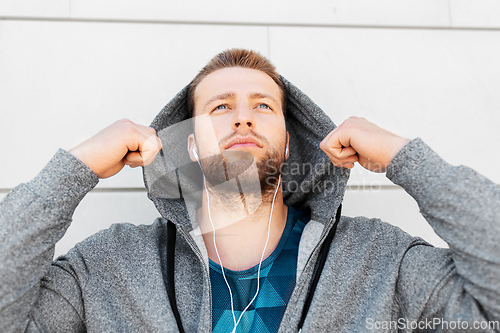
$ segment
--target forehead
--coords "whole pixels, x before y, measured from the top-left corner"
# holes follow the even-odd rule
[[[194,92],[195,106],[195,110],[199,110],[204,104],[214,96],[230,93],[234,94],[235,98],[242,97],[248,97],[255,93],[267,94],[273,96],[278,101],[281,107],[282,92],[279,87],[270,76],[263,72],[258,70],[238,67],[231,67],[218,70],[208,75],[199,83]]]

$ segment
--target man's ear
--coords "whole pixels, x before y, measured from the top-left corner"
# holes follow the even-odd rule
[[[196,144],[194,135],[193,133],[188,136],[188,147],[187,147],[190,158],[193,162],[197,162],[198,160],[194,154],[194,150],[196,149]]]

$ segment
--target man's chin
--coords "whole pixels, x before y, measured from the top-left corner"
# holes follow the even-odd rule
[[[202,164],[207,181],[210,185],[210,187],[219,185],[233,179],[237,179],[238,187],[234,189],[256,195],[261,193],[264,195],[273,190],[277,184],[278,175],[278,171],[282,162],[279,158],[276,153],[270,155],[263,158],[258,157],[249,152],[240,150],[231,150],[223,152],[224,154],[205,159]]]
[[[252,165],[255,161],[255,157],[250,153],[245,151],[234,150],[224,152],[224,160],[225,168],[227,175],[228,179],[236,178],[245,173]],[[258,179],[255,180],[258,181]]]
[[[208,182],[211,186],[216,186],[243,175],[251,168],[255,161],[254,156],[249,152],[237,150],[223,152],[224,154],[215,155],[202,160],[202,166]],[[255,176],[255,181],[258,181],[258,176]]]

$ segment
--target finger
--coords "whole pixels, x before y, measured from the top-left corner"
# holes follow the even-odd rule
[[[159,152],[162,147],[161,140],[155,135],[151,135],[140,147],[144,165],[147,165],[151,163]]]
[[[327,149],[332,149],[338,152],[333,154],[338,155],[343,149],[351,146],[350,141],[350,137],[346,131],[339,126],[328,135],[323,140],[320,144],[320,148],[324,151],[329,150]]]
[[[331,149],[325,149],[324,151],[327,156],[331,161],[334,164],[340,164],[340,163],[339,159],[338,159],[336,154],[333,154]]]
[[[345,168],[352,169],[355,165],[355,163],[346,163],[342,164],[333,164],[337,167],[341,168]]]
[[[335,161],[341,162],[345,162],[347,161],[352,162],[357,160],[357,156],[358,156],[357,152],[351,147],[345,147],[341,148],[326,148],[324,152],[331,156],[331,158],[335,159]],[[352,158],[354,157],[355,159]]]
[[[358,157],[358,155],[356,151],[351,147],[333,148],[329,147],[331,148],[325,148],[324,151],[329,157],[332,161],[333,163],[333,161],[341,163],[346,162],[353,162],[357,161]]]
[[[357,153],[355,149],[351,147],[343,147],[340,151],[338,155],[338,158],[341,159],[345,159],[353,156],[357,156]]]
[[[143,127],[141,128],[147,130],[142,132],[144,136],[146,139],[146,141],[151,140],[152,147],[153,147],[155,142],[154,143],[153,137],[156,141],[156,145],[158,145],[160,150],[162,148],[162,144],[161,141],[157,135],[157,134],[156,130],[150,127],[141,126]]]
[[[350,169],[354,168],[355,164],[356,163],[348,163],[341,165],[346,168]]]
[[[136,166],[142,166],[144,165],[144,161],[140,151],[137,151],[135,152],[129,152],[125,157],[123,161],[124,161],[124,164],[131,166],[131,167],[135,165]]]
[[[333,130],[324,138],[320,144],[320,147],[322,144],[326,144],[334,134],[337,131],[338,127]]]
[[[153,153],[149,151],[147,152],[134,151],[136,152],[129,152],[125,157],[123,161],[125,165],[134,166],[146,166],[150,164],[154,159],[156,157],[156,153]]]
[[[348,163],[354,163],[359,161],[359,156],[357,155],[353,155],[346,158],[341,159],[340,158],[339,163],[343,164]]]
[[[330,143],[332,137],[337,129],[335,129],[329,133],[320,143],[320,148],[323,150],[327,149],[327,148],[332,145],[328,144]]]
[[[110,169],[106,171],[101,173],[99,176],[99,178],[104,179],[112,176],[119,172],[124,166],[124,163],[120,162],[121,163],[118,163],[113,167]]]
[[[135,129],[140,132],[140,133],[146,137],[148,137],[151,135],[157,136],[156,130],[155,129],[151,127],[138,124],[133,124],[135,125]]]
[[[150,130],[148,131],[155,135],[157,135],[156,130],[155,129],[151,127],[147,127],[147,130]]]
[[[161,142],[159,138],[154,135],[150,135],[148,139],[143,142],[139,144],[139,148],[138,151],[128,152],[124,159],[124,163],[128,165],[132,165],[141,166],[149,165],[155,158],[161,148]]]
[[[357,155],[353,155],[346,158],[340,159],[330,156],[332,155],[327,154],[327,155],[330,159],[334,165],[339,166],[344,166],[344,164],[349,164],[357,162],[359,162],[359,156]]]

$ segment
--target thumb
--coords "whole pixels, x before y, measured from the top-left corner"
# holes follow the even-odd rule
[[[132,166],[145,166],[150,164],[155,158],[158,153],[162,147],[161,140],[154,134],[150,134],[145,141],[139,142],[138,146],[138,150],[131,152],[127,153],[124,159],[124,164]]]

